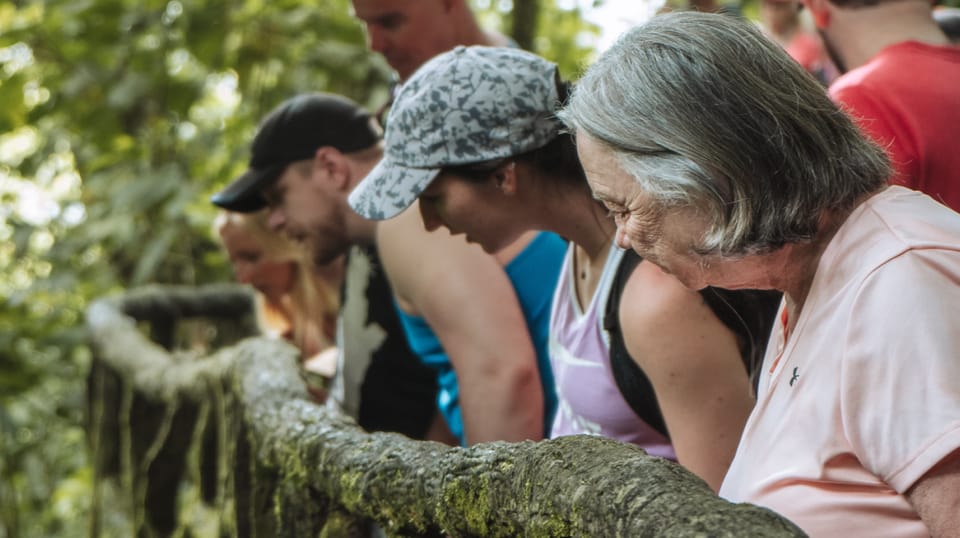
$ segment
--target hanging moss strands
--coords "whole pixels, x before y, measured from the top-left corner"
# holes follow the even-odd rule
[[[594,436],[574,436],[539,442],[487,443],[465,449],[411,439],[393,433],[364,433],[350,418],[311,401],[299,372],[296,349],[281,341],[250,337],[230,346],[230,340],[245,335],[242,319],[251,313],[250,298],[242,288],[222,286],[202,288],[148,288],[93,303],[86,313],[95,360],[89,378],[89,437],[96,464],[93,535],[97,537],[98,519],[117,506],[106,506],[106,497],[127,499],[126,511],[136,536],[237,536],[241,537],[368,536],[373,521],[390,536],[544,536],[785,537],[804,536],[798,528],[769,510],[746,504],[731,504],[717,497],[704,482],[674,463],[648,456],[637,447]],[[195,317],[213,318],[216,328],[203,332],[218,346],[191,352],[178,349],[184,338],[180,325]],[[163,336],[164,347],[150,340],[144,333]],[[156,322],[165,328],[159,332],[141,325]]]

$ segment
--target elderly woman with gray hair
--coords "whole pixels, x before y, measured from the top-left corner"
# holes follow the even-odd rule
[[[867,141],[816,82],[759,31],[741,20],[709,14],[677,13],[658,17],[628,32],[588,70],[561,116],[576,133],[579,154],[595,197],[616,214],[618,244],[633,249],[691,287],[772,288],[785,294],[763,365],[756,404],[720,493],[728,499],[761,504],[788,516],[813,536],[955,536],[960,526],[960,215],[920,193],[887,184],[890,168],[882,150]]]

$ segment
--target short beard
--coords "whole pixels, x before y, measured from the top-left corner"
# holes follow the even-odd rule
[[[344,251],[334,252],[329,249],[325,249],[324,251],[317,251],[311,248],[311,257],[315,267],[322,267],[331,263],[337,259],[340,256],[345,253]]]

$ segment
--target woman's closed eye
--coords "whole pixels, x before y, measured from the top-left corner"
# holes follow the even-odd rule
[[[259,262],[262,256],[260,252],[246,251],[241,251],[230,256],[231,263],[244,263],[255,264]]]
[[[612,218],[615,220],[625,219],[629,216],[630,212],[628,209],[606,203],[604,205],[607,211],[608,217]]]

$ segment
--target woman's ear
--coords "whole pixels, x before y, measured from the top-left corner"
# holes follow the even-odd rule
[[[512,195],[516,194],[517,188],[517,184],[516,161],[510,161],[510,162],[498,168],[494,173],[494,178],[499,189],[506,195]]]

